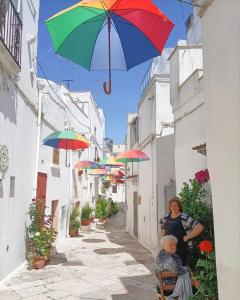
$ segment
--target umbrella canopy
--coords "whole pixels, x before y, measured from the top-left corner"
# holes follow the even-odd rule
[[[57,149],[76,150],[81,150],[85,149],[89,147],[90,143],[85,137],[78,133],[74,131],[68,130],[64,130],[66,131],[58,131],[53,133],[48,136],[43,140],[43,144]]]
[[[138,162],[145,161],[150,159],[143,151],[139,150],[130,150],[121,153],[116,157],[116,161],[125,162],[123,163],[132,162]]]
[[[120,171],[121,170],[117,170],[113,172],[113,174],[115,177],[116,178],[123,178],[125,176],[124,172]]]
[[[75,166],[75,168],[80,169],[97,169],[98,167],[98,166],[95,162],[91,161],[79,161]]]
[[[108,171],[105,169],[93,169],[87,174],[92,175],[108,175]]]
[[[111,94],[111,69],[128,70],[137,65],[155,57],[161,54],[170,33],[174,25],[150,0],[133,0],[129,1],[123,0],[84,0],[58,13],[46,21],[54,46],[55,52],[64,57],[69,59],[87,69],[92,70],[109,69],[109,85],[104,84],[104,89],[107,94]]]
[[[124,167],[124,163],[123,163],[116,161],[115,157],[108,157],[110,158],[104,157],[106,158],[101,159],[99,164],[101,165],[110,167],[115,168]]]

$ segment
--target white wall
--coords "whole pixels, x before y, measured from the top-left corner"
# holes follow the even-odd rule
[[[200,46],[196,46],[196,48],[190,49],[185,48],[186,52],[190,52],[188,56],[182,56],[183,51],[182,47],[177,46],[170,59],[171,67],[171,102],[174,114],[175,130],[175,159],[176,181],[177,194],[180,190],[183,183],[194,177],[196,172],[207,167],[207,161],[205,157],[192,150],[192,148],[206,142],[206,111],[204,95],[204,87],[202,65],[202,57],[198,57],[203,53]],[[184,67],[187,66],[192,66],[191,60],[197,52],[198,54],[195,59],[194,69]],[[185,78],[183,83],[181,85],[180,77]]]
[[[35,11],[34,15],[30,10],[27,2],[23,0],[22,15],[23,23],[22,56],[22,69],[19,78],[13,77],[10,78],[2,66],[0,69],[0,144],[7,146],[9,153],[9,167],[5,175],[0,174],[1,181],[0,184],[0,220],[0,280],[4,278],[21,264],[25,259],[25,228],[28,217],[27,216],[28,206],[32,199],[32,187],[34,175],[34,164],[36,132],[36,113],[34,105],[36,100],[37,93],[35,76],[32,78],[30,74],[30,68],[35,65],[34,60],[37,46],[35,42],[30,48],[27,41],[27,35],[37,35],[38,23],[38,19],[39,1],[35,1],[33,5]],[[15,193],[14,197],[9,198],[10,182],[10,176],[15,176]]]
[[[208,166],[210,172],[213,200],[216,246],[218,279],[219,287],[219,299],[224,300],[238,298],[240,294],[240,260],[239,256],[240,240],[240,185],[239,181],[240,175],[240,68],[240,17],[239,13],[240,9],[240,1],[236,0],[215,0],[206,10],[202,17],[203,25],[203,43],[205,79],[205,95],[207,103],[207,144]]]
[[[98,178],[88,175],[84,172],[82,176],[78,176],[78,172],[75,168],[76,163],[81,160],[89,160],[93,161],[95,158],[95,148],[97,148],[99,157],[102,157],[102,148],[105,129],[105,123],[103,111],[98,109],[94,100],[90,92],[70,92],[63,86],[58,85],[53,82],[49,82],[39,78],[39,82],[45,86],[42,92],[43,93],[42,108],[43,116],[41,128],[41,139],[39,163],[39,172],[47,173],[47,193],[46,197],[47,213],[51,214],[51,204],[53,200],[59,200],[58,240],[67,235],[66,220],[67,216],[66,212],[70,204],[80,200],[80,209],[87,201],[93,208],[95,205],[95,201],[97,197],[96,192],[98,189]],[[65,150],[60,150],[60,161],[59,166],[53,165],[53,148],[42,145],[42,140],[54,131],[64,130],[66,125],[71,127],[81,134],[84,134],[91,143],[89,148],[83,151],[76,151],[68,152],[68,156],[67,160],[68,164],[72,159],[72,166],[67,168],[65,164],[66,154]],[[53,93],[49,83],[56,92]],[[69,191],[70,179],[71,181],[71,190]]]

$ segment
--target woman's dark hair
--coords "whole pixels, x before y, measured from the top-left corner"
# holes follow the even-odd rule
[[[168,210],[170,214],[171,212],[171,211],[170,207],[172,203],[177,203],[177,204],[179,207],[180,212],[183,212],[183,206],[181,200],[177,197],[173,197],[175,198],[170,199],[168,203]]]

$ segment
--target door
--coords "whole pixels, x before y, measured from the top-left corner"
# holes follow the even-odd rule
[[[138,192],[134,192],[133,199],[134,197],[133,201],[134,205],[134,234],[137,239],[138,237]]]
[[[54,200],[52,201],[51,210],[52,226],[52,227],[56,233],[58,232],[58,228],[59,212],[59,200]]]
[[[46,198],[47,180],[47,174],[39,172],[38,173],[37,188],[36,199],[36,203],[39,204],[40,204],[42,211],[43,215],[45,211],[46,202]]]

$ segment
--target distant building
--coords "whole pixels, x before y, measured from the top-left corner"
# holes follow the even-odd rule
[[[113,151],[112,149],[113,155],[117,155],[120,154],[120,153],[125,151],[126,147],[126,145],[124,144],[113,144]]]

